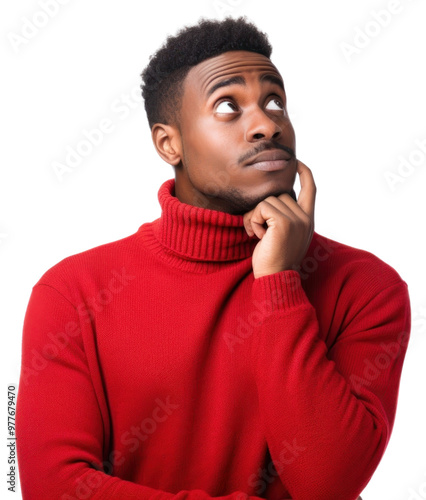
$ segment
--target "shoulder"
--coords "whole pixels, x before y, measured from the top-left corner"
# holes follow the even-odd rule
[[[55,289],[67,298],[73,296],[72,288],[95,288],[99,289],[113,277],[121,274],[126,271],[130,267],[135,255],[138,254],[137,232],[131,235],[111,242],[105,243],[72,255],[66,257],[55,264],[44,272],[34,286],[43,285],[47,285]]]
[[[393,321],[409,321],[410,302],[407,284],[393,267],[369,251],[342,243],[315,233],[300,270],[302,285],[311,303],[315,308],[321,331],[325,334],[327,343],[330,347],[335,339],[352,324],[355,329],[369,329],[378,324],[387,324]],[[358,322],[353,321],[358,317]]]
[[[388,287],[401,283],[406,284],[397,271],[390,265],[369,251],[348,245],[326,237],[315,232],[307,253],[301,264],[300,274],[308,279],[316,280],[316,276],[323,282],[336,285],[340,288],[349,286],[365,293],[373,295]]]

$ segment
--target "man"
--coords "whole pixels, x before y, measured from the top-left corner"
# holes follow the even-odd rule
[[[286,110],[286,97],[282,77],[270,59],[271,49],[266,36],[243,19],[201,22],[169,38],[143,71],[143,94],[155,148],[176,174],[160,187],[158,195],[162,210],[160,219],[142,225],[135,234],[64,259],[46,272],[33,288],[24,323],[22,364],[17,413],[18,462],[24,498],[97,499],[155,498],[222,499],[259,498],[309,500],[356,500],[381,460],[393,429],[400,376],[410,331],[410,308],[407,286],[394,269],[371,254],[325,238],[314,231],[315,184],[310,169],[296,158],[294,132]],[[297,199],[293,187],[297,174],[302,187]]]

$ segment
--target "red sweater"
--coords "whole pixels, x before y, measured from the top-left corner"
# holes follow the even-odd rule
[[[400,377],[410,331],[410,307],[407,285],[391,267],[373,255],[315,234],[300,270],[288,270],[253,279],[251,256],[258,237],[247,237],[242,216],[186,205],[174,197],[174,178],[161,185],[158,195],[162,210],[161,218],[142,225],[134,235],[67,257],[47,271],[33,287],[24,322],[21,375],[18,394],[16,428],[20,480],[24,499],[207,499],[213,497],[238,500],[254,498],[309,500],[353,500],[364,489],[384,454],[394,423]]]

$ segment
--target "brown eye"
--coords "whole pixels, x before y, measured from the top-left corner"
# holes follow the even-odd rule
[[[284,111],[284,107],[282,103],[277,99],[271,99],[268,103],[266,107],[267,109],[277,111]]]
[[[231,101],[227,100],[229,101],[224,101],[220,102],[218,106],[216,108],[216,112],[226,114],[235,113],[237,110],[236,106]]]

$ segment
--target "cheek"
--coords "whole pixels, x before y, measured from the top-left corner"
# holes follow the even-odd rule
[[[293,148],[295,144],[295,132],[293,127],[290,121],[288,121],[285,126],[284,131],[284,132],[292,142]]]
[[[231,161],[232,155],[232,151],[237,149],[235,140],[227,127],[217,125],[209,120],[197,120],[188,132],[186,142],[188,151],[186,155],[194,161],[201,162],[207,166],[216,167],[221,167],[226,168],[226,165]]]
[[[242,147],[241,144],[242,134],[238,127],[229,123],[215,123],[206,125],[206,142],[211,152],[217,157],[226,162],[225,167],[230,163],[234,163],[238,157],[238,150]]]

